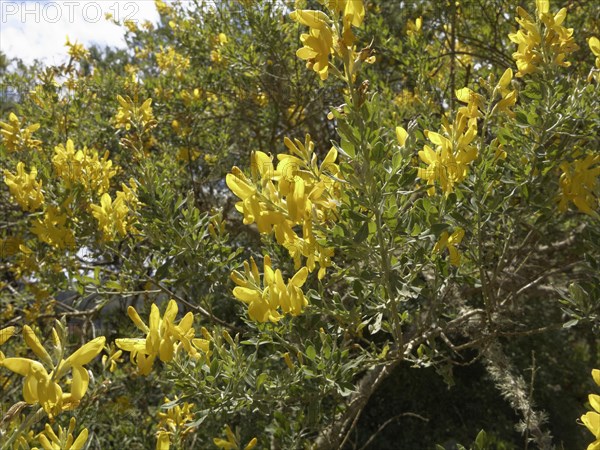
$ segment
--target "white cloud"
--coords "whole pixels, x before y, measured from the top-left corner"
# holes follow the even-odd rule
[[[141,23],[146,20],[157,22],[158,14],[152,0],[139,1],[127,0],[97,0],[93,1],[83,0],[57,1],[22,1],[0,0],[0,50],[10,58],[18,57],[30,64],[35,59],[41,60],[45,63],[52,64],[63,62],[66,58],[66,50],[64,46],[67,35],[72,42],[77,41],[87,46],[93,44],[124,47],[124,29],[106,20],[104,15],[110,12],[118,21],[131,20]]]

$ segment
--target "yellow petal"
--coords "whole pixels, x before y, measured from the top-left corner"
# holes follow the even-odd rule
[[[509,87],[508,86],[511,81],[513,77],[513,73],[511,68],[507,68],[509,69],[506,69],[499,81],[498,85],[503,88]]]
[[[149,333],[149,329],[148,327],[143,321],[135,309],[131,306],[129,306],[127,311],[128,315],[130,318],[139,329],[145,333]]]
[[[252,155],[252,169],[253,173],[258,173],[261,179],[268,179],[272,178],[274,174],[274,170],[272,161],[270,157],[265,153],[261,151],[255,151]]]
[[[590,404],[595,411],[600,413],[600,396],[595,394],[590,394],[588,398]]]
[[[174,343],[170,336],[160,340],[159,345],[159,357],[161,361],[165,362],[169,362],[173,359],[174,353]]]
[[[157,331],[159,330],[161,320],[160,317],[160,312],[156,304],[152,303],[151,308],[149,319],[149,324],[150,332]]]
[[[222,450],[236,450],[238,446],[234,443],[232,443],[220,438],[213,438],[213,443]]]
[[[28,375],[25,379],[23,383],[23,398],[27,403],[32,404],[39,403],[38,393],[38,383],[36,378],[32,375]]]
[[[406,130],[402,127],[401,126],[397,126],[395,132],[396,130],[396,136],[399,144],[403,147],[405,144],[408,134]]]
[[[178,325],[178,326],[183,334],[187,333],[191,328],[193,324],[194,316],[192,312],[188,312],[180,321]]]
[[[68,357],[66,361],[67,362],[74,366],[82,366],[88,363],[92,360],[101,352],[104,347],[106,340],[104,336],[100,336],[85,344]]]
[[[234,288],[233,293],[235,297],[242,301],[246,303],[254,302],[261,299],[260,294],[257,290],[249,288],[242,287],[238,287]]]
[[[231,173],[226,175],[226,183],[230,190],[238,197],[242,200],[244,200],[251,196],[256,192],[256,188],[247,183],[244,178],[235,173]]]
[[[171,299],[168,304],[164,314],[163,317],[163,321],[168,320],[170,324],[174,323],[176,317],[178,312],[178,308],[177,304],[175,300]]]
[[[44,450],[55,450],[56,448],[56,446],[55,448],[44,434],[40,434],[39,436],[38,434],[38,439]]]
[[[472,90],[466,87],[464,87],[464,88],[456,90],[456,96],[458,100],[464,103],[469,103],[471,96],[474,92]]]
[[[538,12],[539,15],[544,14],[549,12],[549,0],[536,0],[536,8]]]
[[[592,372],[592,376],[595,382],[599,387],[600,385],[600,370],[598,369],[593,369]]]
[[[132,352],[140,352],[145,353],[146,345],[146,339],[132,338],[123,338],[115,340],[115,344],[121,349],[125,351]]]
[[[0,330],[0,345],[4,344],[7,340],[11,338],[15,333],[16,327],[14,326],[9,326]]]
[[[600,40],[596,37],[594,36],[589,38],[588,44],[591,50],[594,54],[596,56],[600,56]]]
[[[70,448],[70,450],[81,450],[85,444],[88,438],[88,429],[84,428],[80,433],[79,435]]]
[[[306,267],[302,267],[293,277],[290,282],[293,286],[300,287],[302,287],[306,280],[309,272],[307,268]]]
[[[586,427],[593,433],[596,438],[600,438],[600,414],[591,411],[581,416],[581,420]]]
[[[39,362],[29,359],[25,358],[14,357],[12,358],[5,358],[3,361],[3,366],[9,370],[18,374],[22,376],[27,376],[30,372],[32,366],[36,364],[42,366]]]
[[[423,162],[427,164],[431,164],[435,161],[437,160],[437,155],[429,146],[425,145],[423,150],[418,152],[418,154],[420,158]],[[419,174],[419,177],[423,178],[425,177],[421,177]]]
[[[156,450],[169,450],[170,446],[170,441],[168,433],[163,431],[159,433],[157,440]]]
[[[256,446],[258,441],[256,437],[254,437],[244,448],[244,450],[251,450]]]
[[[316,10],[296,10],[289,15],[291,19],[304,25],[313,28],[321,28],[327,25],[330,20],[328,16],[324,12]]]
[[[52,367],[52,360],[50,356],[40,342],[35,333],[27,324],[23,328],[23,336],[26,343],[38,358],[48,365]]]
[[[89,375],[86,369],[81,366],[72,366],[73,374],[71,388],[71,398],[77,401],[81,400],[85,394],[87,390],[89,383]]]

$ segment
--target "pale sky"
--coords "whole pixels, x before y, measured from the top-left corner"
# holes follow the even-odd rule
[[[124,47],[123,29],[106,20],[105,14],[110,13],[121,22],[131,20],[141,23],[147,20],[158,22],[158,15],[153,0],[108,0],[30,1],[0,0],[0,50],[10,58],[19,57],[28,64],[35,59],[39,59],[48,64],[57,64],[67,60],[65,44],[67,35],[72,42],[78,41],[86,46],[93,44]]]

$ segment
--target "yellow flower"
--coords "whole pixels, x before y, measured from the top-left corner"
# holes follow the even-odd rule
[[[332,147],[319,166],[310,136],[306,135],[305,143],[285,138],[284,142],[290,153],[276,156],[279,161],[275,170],[272,159],[269,155],[259,151],[253,152],[251,166],[252,180],[245,176],[239,168],[235,167],[226,177],[227,185],[241,201],[236,204],[236,209],[244,214],[244,224],[256,223],[259,233],[274,232],[277,242],[287,248],[295,263],[296,269],[301,267],[301,256],[307,258],[306,266],[311,273],[316,267],[315,262],[319,263],[319,280],[325,276],[326,267],[330,266],[333,249],[324,247],[317,243],[317,236],[313,228],[313,221],[323,225],[334,217],[340,194],[340,184],[333,178],[339,176],[339,167],[335,162],[337,158],[337,150]],[[302,226],[302,238],[293,229],[297,226]]]
[[[0,122],[0,134],[3,137],[4,143],[10,152],[13,152],[25,149],[33,148],[37,148],[41,145],[41,141],[32,138],[33,133],[40,128],[40,125],[36,123],[23,128],[19,119],[14,113],[10,113],[8,123]]]
[[[408,135],[407,131],[402,127],[401,126],[397,126],[395,130],[396,132],[396,137],[398,142],[401,147],[404,147],[407,139]]]
[[[132,214],[132,210],[135,210],[139,205],[135,189],[136,186],[134,181],[130,179],[131,188],[124,184],[122,184],[123,191],[117,191],[115,200],[113,201],[108,193],[103,194],[100,201],[100,205],[91,204],[92,215],[97,219],[99,228],[102,232],[105,239],[110,240],[114,239],[116,235],[125,236],[127,232],[133,230],[133,224],[135,219]]]
[[[296,53],[298,57],[307,61],[306,66],[319,74],[322,81],[328,78],[329,57],[333,50],[333,32],[329,24],[331,20],[324,12],[313,10],[296,10],[290,14],[291,19],[309,27],[309,34],[302,34],[300,39],[304,47],[298,50]]]
[[[155,125],[155,122],[151,105],[153,100],[150,98],[146,99],[139,107],[136,102],[130,98],[117,95],[117,100],[120,106],[114,119],[116,127],[130,130],[132,126],[151,127]]]
[[[328,78],[329,56],[332,52],[332,34],[330,28],[317,29],[311,28],[308,34],[302,34],[300,38],[303,45],[301,49],[297,50],[296,54],[298,57],[307,61],[306,67],[314,71],[320,76],[321,80],[325,80]]]
[[[226,439],[218,438],[213,439],[214,444],[222,450],[241,450],[239,439],[232,431],[228,424],[225,428]],[[244,448],[243,446],[243,450],[251,450],[257,445],[258,441],[255,436]]]
[[[122,364],[123,360],[121,357],[123,353],[122,350],[118,350],[110,353],[112,354],[108,355],[103,355],[101,360],[103,368],[107,368],[108,365],[108,369],[112,374],[116,370],[118,362]]]
[[[125,338],[115,340],[116,345],[123,350],[131,353],[131,360],[135,361],[141,374],[148,375],[151,371],[157,355],[162,362],[170,362],[181,345],[193,357],[197,352],[192,343],[195,332],[192,326],[194,318],[193,313],[189,312],[175,325],[175,319],[178,312],[178,307],[175,300],[170,300],[162,319],[158,307],[153,302],[149,318],[149,325],[145,324],[132,306],[128,307],[128,315],[137,327],[146,334],[146,338]]]
[[[596,57],[595,63],[596,67],[596,68],[600,69],[600,41],[597,37],[593,36],[589,38],[588,43],[589,47],[592,52]]]
[[[491,112],[492,116],[496,112],[506,112],[510,117],[514,117],[514,112],[509,109],[516,104],[517,98],[517,91],[509,89],[513,75],[513,69],[507,68],[500,79],[494,92],[500,94],[500,99]]]
[[[517,7],[517,12],[519,16],[516,20],[522,27],[515,33],[508,34],[509,39],[518,45],[517,51],[512,55],[516,62],[518,70],[516,76],[521,77],[527,74],[532,73],[538,70],[537,66],[542,62],[542,55],[538,47],[542,41],[541,30],[532,17],[521,7]]]
[[[591,71],[587,81],[591,81],[592,77],[596,79],[596,80],[600,82],[600,41],[597,37],[593,36],[588,39],[588,44],[591,51],[596,56],[595,63],[596,70]]]
[[[549,13],[549,2],[545,0],[536,0],[537,17],[533,18],[530,14],[521,7],[517,7],[518,18],[516,20],[521,28],[515,33],[509,34],[509,39],[518,45],[517,51],[513,54],[518,70],[516,77],[521,77],[527,74],[537,72],[546,55],[546,63],[554,64],[565,67],[570,67],[570,62],[565,61],[566,56],[579,48],[573,39],[573,29],[568,29],[562,26],[567,14],[567,9],[563,8],[554,16]]]
[[[474,92],[470,89],[466,87],[456,90],[456,96],[459,101],[467,104],[466,106],[462,106],[459,108],[457,113],[462,115],[468,118],[479,118],[483,116],[481,111],[485,105],[485,100],[483,96]]]
[[[248,305],[248,313],[250,318],[258,322],[278,322],[283,316],[280,311],[284,314],[299,315],[308,303],[301,288],[305,282],[309,272],[306,267],[302,267],[286,284],[283,279],[283,275],[279,269],[273,271],[270,258],[267,254],[264,258],[264,270],[262,282],[254,259],[244,263],[245,273],[241,274],[235,270],[230,277],[238,286],[232,291],[235,297]]]
[[[430,131],[424,132],[428,139],[437,146],[435,150],[427,145],[418,154],[420,158],[428,167],[418,169],[418,176],[426,181],[431,186],[428,190],[429,195],[433,195],[435,191],[434,183],[438,182],[446,196],[453,192],[455,184],[462,182],[467,177],[469,164],[477,157],[477,149],[470,145],[477,134],[476,119],[471,119],[468,123],[466,119],[458,122],[455,126],[446,128],[447,133],[452,139]]]
[[[190,65],[190,59],[176,52],[176,50],[169,46],[166,50],[161,47],[161,51],[156,54],[157,64],[160,70],[164,72],[174,71],[177,78],[181,78]]]
[[[559,180],[560,191],[559,198],[559,209],[563,212],[567,210],[569,201],[572,201],[579,210],[584,213],[594,217],[600,217],[596,210],[598,207],[598,199],[595,193],[600,173],[600,155],[590,155],[583,158],[576,159],[572,164],[565,162],[561,163],[560,167],[563,172]]]
[[[595,441],[589,444],[586,450],[596,450],[600,449],[600,395],[590,394],[588,398],[590,404],[595,411],[590,411],[580,417],[583,423],[595,437]],[[592,369],[592,376],[597,385],[600,386],[600,370],[596,369]]]
[[[463,238],[465,233],[462,228],[457,228],[451,235],[446,231],[442,232],[438,241],[434,246],[433,253],[440,253],[447,248],[449,252],[449,260],[452,265],[459,266],[461,260],[461,256],[459,252],[456,247],[461,242]]]
[[[85,427],[75,439],[73,433],[75,426],[76,420],[73,416],[70,420],[68,429],[64,430],[61,426],[57,427],[59,431],[57,435],[50,425],[46,424],[43,432],[40,433],[37,437],[44,450],[82,450],[88,438],[88,431]]]
[[[34,221],[31,231],[37,236],[39,240],[59,249],[75,247],[75,238],[73,232],[65,226],[67,219],[67,215],[61,212],[60,208],[53,206],[49,206],[45,209],[43,221],[38,219]]]
[[[89,53],[84,46],[76,41],[75,43],[71,43],[68,37],[67,38],[65,45],[68,49],[68,53],[73,59],[78,60],[86,59],[89,55]]]
[[[42,182],[35,180],[38,172],[36,168],[32,167],[29,175],[25,171],[25,166],[23,162],[18,162],[17,167],[17,173],[14,174],[7,170],[4,171],[4,183],[8,186],[12,196],[24,211],[34,211],[42,206],[44,202],[44,196],[42,192]]]
[[[62,411],[76,408],[87,391],[89,381],[89,373],[83,366],[87,364],[101,352],[105,343],[105,337],[98,337],[85,344],[74,352],[66,359],[61,359],[56,365],[50,355],[45,349],[34,332],[29,326],[25,325],[23,329],[23,336],[26,343],[33,352],[42,362],[26,358],[13,357],[3,359],[2,366],[11,371],[25,377],[23,388],[23,399],[30,404],[39,404],[51,418]],[[71,393],[64,393],[59,382],[71,370]],[[57,333],[53,328],[52,334],[56,346],[63,348]]]
[[[190,427],[186,427],[186,424],[194,420],[194,414],[191,409],[196,406],[192,403],[184,402],[181,404],[176,404],[166,409],[162,409],[157,413],[159,421],[158,427],[162,429],[161,432],[174,433],[178,430],[183,437],[194,429]],[[166,404],[172,401],[165,397],[163,402]],[[176,397],[174,401],[178,400]]]
[[[108,159],[109,155],[107,150],[100,159],[96,151],[89,150],[85,147],[81,150],[75,151],[74,142],[69,139],[64,147],[62,144],[55,147],[55,154],[52,161],[57,174],[65,184],[67,188],[71,188],[75,184],[79,185],[88,191],[101,195],[109,189],[110,185],[110,181],[117,173],[117,169],[113,167],[112,161]]]
[[[156,450],[169,450],[170,448],[170,437],[168,432],[164,431],[160,431],[157,435],[157,439]]]
[[[418,35],[421,34],[422,28],[422,15],[415,20],[416,21],[409,20],[407,23],[407,29],[406,33],[409,37],[413,37]]]

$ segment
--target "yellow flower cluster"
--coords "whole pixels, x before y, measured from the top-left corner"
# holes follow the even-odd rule
[[[9,116],[8,123],[0,122],[0,135],[2,135],[5,146],[11,152],[15,152],[21,150],[39,148],[41,141],[33,139],[32,134],[39,129],[40,125],[36,123],[23,128],[20,120],[14,113],[10,113]]]
[[[595,79],[600,82],[600,41],[597,37],[593,36],[588,39],[588,44],[592,53],[596,56],[595,63],[596,69],[594,75]]]
[[[406,35],[412,38],[417,36],[421,34],[422,32],[422,16],[420,16],[414,21],[409,19],[406,26]]]
[[[58,434],[56,434],[50,425],[46,424],[43,432],[36,436],[44,450],[81,450],[83,449],[88,438],[88,429],[85,427],[75,439],[73,433],[75,429],[76,420],[73,416],[70,420],[68,429],[64,429],[60,426],[58,426]],[[38,450],[36,447],[31,450]]]
[[[88,52],[83,45],[77,42],[71,43],[68,37],[67,38],[65,45],[68,49],[67,51],[70,56],[75,60],[81,60],[85,59],[89,56],[89,52]]]
[[[337,208],[340,187],[335,178],[339,175],[339,168],[335,161],[337,157],[337,150],[332,147],[319,167],[310,136],[306,134],[305,143],[285,138],[284,142],[290,153],[276,156],[279,161],[275,171],[272,159],[265,153],[259,151],[252,153],[252,180],[245,176],[238,167],[234,167],[231,173],[226,176],[226,183],[231,190],[241,201],[236,204],[236,209],[244,214],[244,224],[256,223],[259,233],[269,233],[274,232],[277,242],[285,247],[294,260],[296,269],[300,269],[302,256],[307,259],[305,264],[311,273],[319,263],[318,278],[322,279],[334,253],[333,249],[318,244],[314,224],[323,224],[332,219]],[[302,237],[298,236],[295,226],[302,229]]]
[[[499,101],[494,106],[491,113],[493,115],[498,112],[505,112],[510,118],[514,117],[514,112],[510,109],[516,104],[517,98],[517,91],[513,89],[510,89],[513,73],[512,69],[508,68],[503,74],[494,90],[494,97],[499,96]]]
[[[130,306],[127,311],[130,318],[138,328],[146,334],[146,338],[122,338],[115,341],[116,345],[124,351],[130,352],[131,361],[136,363],[139,371],[142,375],[148,375],[151,371],[156,357],[165,362],[170,362],[180,347],[184,348],[191,357],[199,357],[198,349],[208,354],[208,340],[195,338],[195,331],[192,326],[194,318],[193,313],[189,312],[175,325],[175,319],[178,312],[178,307],[176,301],[170,299],[162,319],[157,305],[152,303],[148,326],[142,320],[136,310]]]
[[[229,425],[226,425],[225,428],[226,439],[218,438],[213,439],[214,444],[221,450],[242,450],[239,437],[234,434]],[[258,441],[256,437],[254,437],[243,448],[243,450],[252,450],[257,445]]]
[[[596,440],[588,445],[587,450],[600,450],[600,395],[590,394],[588,398],[590,404],[595,411],[590,411],[581,416],[581,420],[586,427],[591,431]],[[600,370],[595,368],[592,372],[592,376],[596,384],[600,387]]]
[[[190,65],[190,59],[180,54],[174,49],[171,46],[164,50],[161,45],[161,51],[156,54],[157,64],[160,70],[165,72],[173,70],[177,78],[181,78]]]
[[[26,343],[40,361],[18,357],[1,358],[0,366],[25,377],[23,387],[23,399],[30,404],[39,404],[51,419],[62,411],[76,408],[87,391],[90,377],[84,366],[93,360],[103,349],[105,342],[105,337],[99,337],[85,344],[65,359],[61,359],[64,353],[63,344],[56,329],[52,329],[52,339],[60,359],[57,364],[43,346],[33,330],[26,324],[23,329],[23,337]],[[71,371],[70,388],[70,393],[64,393],[59,383]]]
[[[111,198],[110,194],[104,193],[100,200],[100,205],[92,204],[90,206],[93,216],[97,219],[99,228],[103,234],[105,240],[112,240],[118,235],[122,237],[126,235],[129,231],[134,231],[135,218],[133,214],[140,204],[137,197],[135,180],[130,179],[130,187],[123,183],[122,186],[122,191],[117,191],[114,202]]]
[[[301,35],[300,40],[304,46],[296,52],[298,57],[306,61],[306,67],[317,72],[322,80],[327,80],[329,73],[329,58],[331,54],[336,54],[343,59],[347,56],[354,53],[353,50],[349,51],[354,45],[355,37],[352,31],[352,26],[361,27],[365,13],[365,8],[362,0],[328,0],[326,4],[332,16],[336,17],[341,16],[342,20],[342,28],[341,33],[333,20],[326,13],[316,10],[296,10],[289,15],[291,19],[301,24],[309,27],[309,32]]]
[[[153,126],[155,121],[151,105],[153,100],[150,98],[146,99],[139,107],[136,102],[130,98],[117,95],[117,100],[120,106],[114,119],[115,127],[130,130],[132,126],[139,126],[142,128]]]
[[[177,433],[182,439],[193,430],[193,427],[186,427],[186,425],[194,420],[194,414],[191,409],[196,405],[185,402],[181,405],[177,404],[167,409],[163,412],[158,413],[159,422],[158,426],[159,430],[157,434],[157,450],[169,450],[171,441],[170,436]],[[171,402],[166,396],[163,401],[167,403]]]
[[[97,193],[99,196],[108,191],[111,178],[117,174],[117,171],[109,157],[109,152],[106,150],[101,159],[96,151],[88,150],[84,145],[84,148],[76,151],[73,142],[70,138],[64,146],[61,144],[55,147],[55,154],[52,160],[53,165],[56,172],[67,188],[71,189],[75,185],[81,185],[88,193]]]
[[[598,185],[598,178],[600,174],[600,154],[592,155],[590,154],[585,157],[577,159],[571,164],[567,162],[561,163],[560,167],[562,171],[559,181],[560,190],[559,199],[559,209],[563,212],[567,210],[569,201],[572,201],[579,210],[584,213],[594,217],[600,217],[597,211],[598,205],[597,189]]]
[[[219,33],[213,40],[213,48],[210,54],[210,59],[213,63],[217,64],[221,64],[225,61],[223,56],[221,52],[222,48],[228,43],[228,39],[225,33]]]
[[[446,231],[442,232],[440,238],[433,248],[433,253],[440,253],[447,249],[449,253],[449,260],[451,264],[455,266],[459,266],[461,261],[461,257],[460,253],[456,247],[461,242],[463,238],[465,233],[462,228],[457,228],[451,235]]]
[[[279,321],[283,316],[279,311],[284,314],[299,315],[308,303],[301,288],[307,279],[308,271],[307,267],[302,267],[286,284],[283,279],[283,275],[279,269],[273,271],[270,258],[267,254],[264,258],[264,268],[262,284],[257,266],[253,258],[249,262],[244,262],[244,275],[235,270],[231,276],[233,281],[238,285],[233,291],[235,297],[248,305],[248,313],[250,318],[258,322],[264,322],[268,321],[275,322]]]
[[[484,105],[484,98],[466,87],[457,91],[457,99],[468,104],[459,108],[454,123],[449,125],[445,120],[442,126],[444,135],[426,130],[425,135],[435,146],[435,151],[428,144],[418,153],[421,160],[429,166],[418,169],[418,177],[426,181],[431,186],[428,190],[429,195],[435,195],[435,181],[439,183],[442,190],[447,196],[454,191],[454,186],[464,180],[468,174],[469,164],[476,159],[478,153],[476,147],[471,145],[477,134],[477,118],[481,116],[480,108]]]
[[[67,214],[61,211],[59,207],[50,205],[45,208],[43,219],[36,219],[33,223],[31,230],[38,238],[39,240],[59,249],[69,248],[73,248],[75,244],[75,238],[72,230],[66,226],[67,218]]]
[[[25,166],[23,162],[18,162],[15,175],[8,170],[4,170],[4,182],[9,188],[11,194],[19,205],[23,210],[31,212],[36,210],[42,206],[44,202],[44,196],[42,192],[42,181],[36,181],[37,169],[33,166],[29,174],[25,171]]]
[[[565,67],[569,67],[571,63],[565,60],[567,55],[579,49],[573,38],[573,28],[568,29],[562,26],[567,14],[567,8],[562,8],[554,16],[549,13],[549,0],[536,0],[537,15],[535,19],[523,8],[517,7],[518,18],[516,20],[521,28],[515,33],[509,34],[509,39],[518,45],[517,51],[513,54],[518,70],[516,76],[520,77],[538,71],[540,63],[553,64]]]

